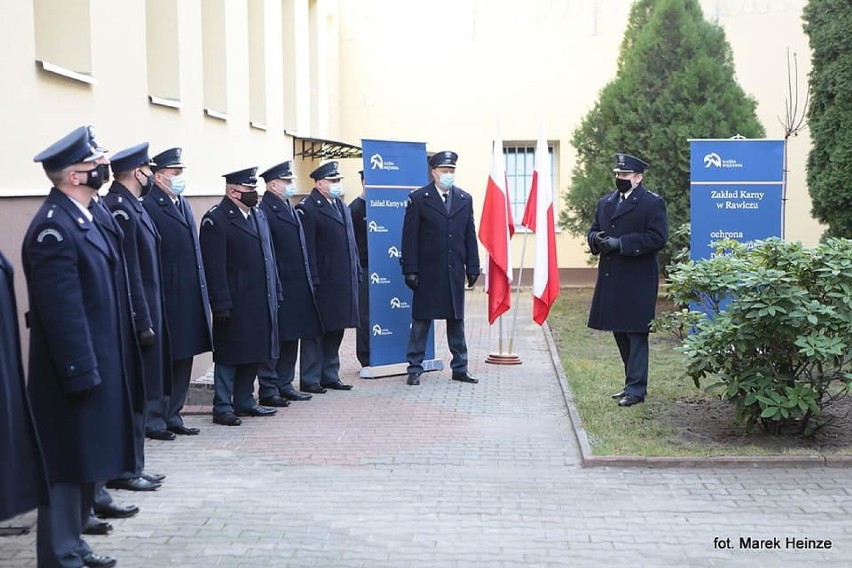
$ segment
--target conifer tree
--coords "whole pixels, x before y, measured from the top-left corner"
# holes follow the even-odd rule
[[[612,170],[616,151],[631,153],[650,163],[651,168],[645,172],[645,185],[667,200],[671,238],[661,260],[664,267],[674,252],[688,246],[687,236],[674,234],[676,228],[689,221],[689,138],[729,138],[738,134],[748,138],[763,137],[765,132],[755,113],[756,102],[744,93],[736,81],[732,53],[721,27],[705,20],[698,0],[638,0],[631,10],[621,47],[616,78],[602,89],[598,101],[574,132],[572,142],[578,156],[559,222],[575,234],[584,235],[592,223],[598,197],[614,189]]]
[[[804,10],[805,32],[808,36],[812,53],[812,68],[810,76],[810,103],[808,121],[812,142],[807,165],[807,180],[812,202],[812,215],[827,226],[826,237],[852,238],[852,9],[848,0],[810,0]]]

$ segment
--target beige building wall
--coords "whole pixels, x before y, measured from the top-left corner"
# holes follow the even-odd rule
[[[594,106],[600,90],[615,77],[618,53],[632,0],[489,0],[434,0],[428,4],[390,0],[341,1],[341,137],[351,140],[370,138],[424,141],[430,151],[453,149],[460,154],[456,183],[474,195],[475,206],[480,209],[490,167],[491,144],[498,122],[504,141],[536,141],[541,123],[557,152],[556,181],[559,209],[576,159],[570,140],[581,119]],[[733,50],[738,78],[745,91],[757,99],[759,117],[771,139],[784,137],[777,117],[783,117],[787,92],[786,49],[799,54],[799,85],[806,86],[810,55],[800,16],[805,0],[703,0],[704,14],[722,24]],[[805,165],[809,142],[806,135],[791,140],[789,161],[790,179],[786,237],[811,245],[816,243],[822,228],[810,217],[810,202],[805,183]],[[588,267],[584,242],[563,232],[557,237],[558,259],[561,268]],[[520,233],[513,238],[513,259],[519,264],[524,235]],[[533,242],[527,240],[526,265],[531,265]],[[601,193],[608,191],[612,181],[601,179]],[[624,148],[641,155],[642,148]],[[653,189],[653,169],[647,177]],[[665,168],[665,164],[653,164],[654,170]]]

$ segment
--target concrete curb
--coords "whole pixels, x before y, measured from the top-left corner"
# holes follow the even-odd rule
[[[558,353],[549,325],[545,322],[542,328],[546,341],[552,364],[560,386],[580,453],[581,465],[585,467],[610,467],[629,468],[633,467],[652,468],[716,468],[720,467],[739,468],[808,468],[815,467],[852,468],[852,456],[826,456],[822,455],[784,456],[722,456],[702,458],[671,456],[594,456],[588,435],[584,428],[562,365]]]

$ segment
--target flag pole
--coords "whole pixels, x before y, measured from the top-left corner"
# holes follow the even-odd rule
[[[515,306],[517,306],[513,314],[512,325],[509,342],[509,353],[513,351],[514,340],[516,335],[517,315],[518,311],[517,308],[520,304],[520,298],[522,278],[524,267],[525,249],[529,232],[528,230],[524,232],[524,236],[522,240],[522,246],[518,276],[518,281]]]

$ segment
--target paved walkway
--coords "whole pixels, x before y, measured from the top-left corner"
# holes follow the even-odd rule
[[[297,403],[270,418],[247,418],[240,427],[213,426],[209,416],[188,416],[187,423],[202,428],[201,436],[148,444],[148,470],[169,474],[165,486],[152,494],[113,492],[118,502],[138,504],[143,511],[134,518],[116,521],[111,536],[88,538],[97,552],[117,556],[121,567],[223,566],[230,567],[318,567],[715,566],[852,566],[852,475],[849,470],[826,468],[625,469],[612,467],[583,469],[570,420],[543,333],[529,318],[529,299],[522,305],[516,347],[524,361],[520,367],[498,367],[482,362],[497,344],[484,320],[485,300],[480,292],[468,294],[468,333],[473,371],[482,381],[474,386],[449,381],[449,371],[425,374],[421,387],[406,387],[404,377],[358,380],[353,337],[348,333],[343,347],[344,381],[355,383],[355,390],[316,395],[311,402]],[[0,567],[34,566],[34,536],[0,538]],[[787,538],[831,539],[831,549],[799,550],[788,546]],[[777,542],[779,549],[749,550],[740,548],[741,537]],[[438,353],[450,359],[439,327]]]

